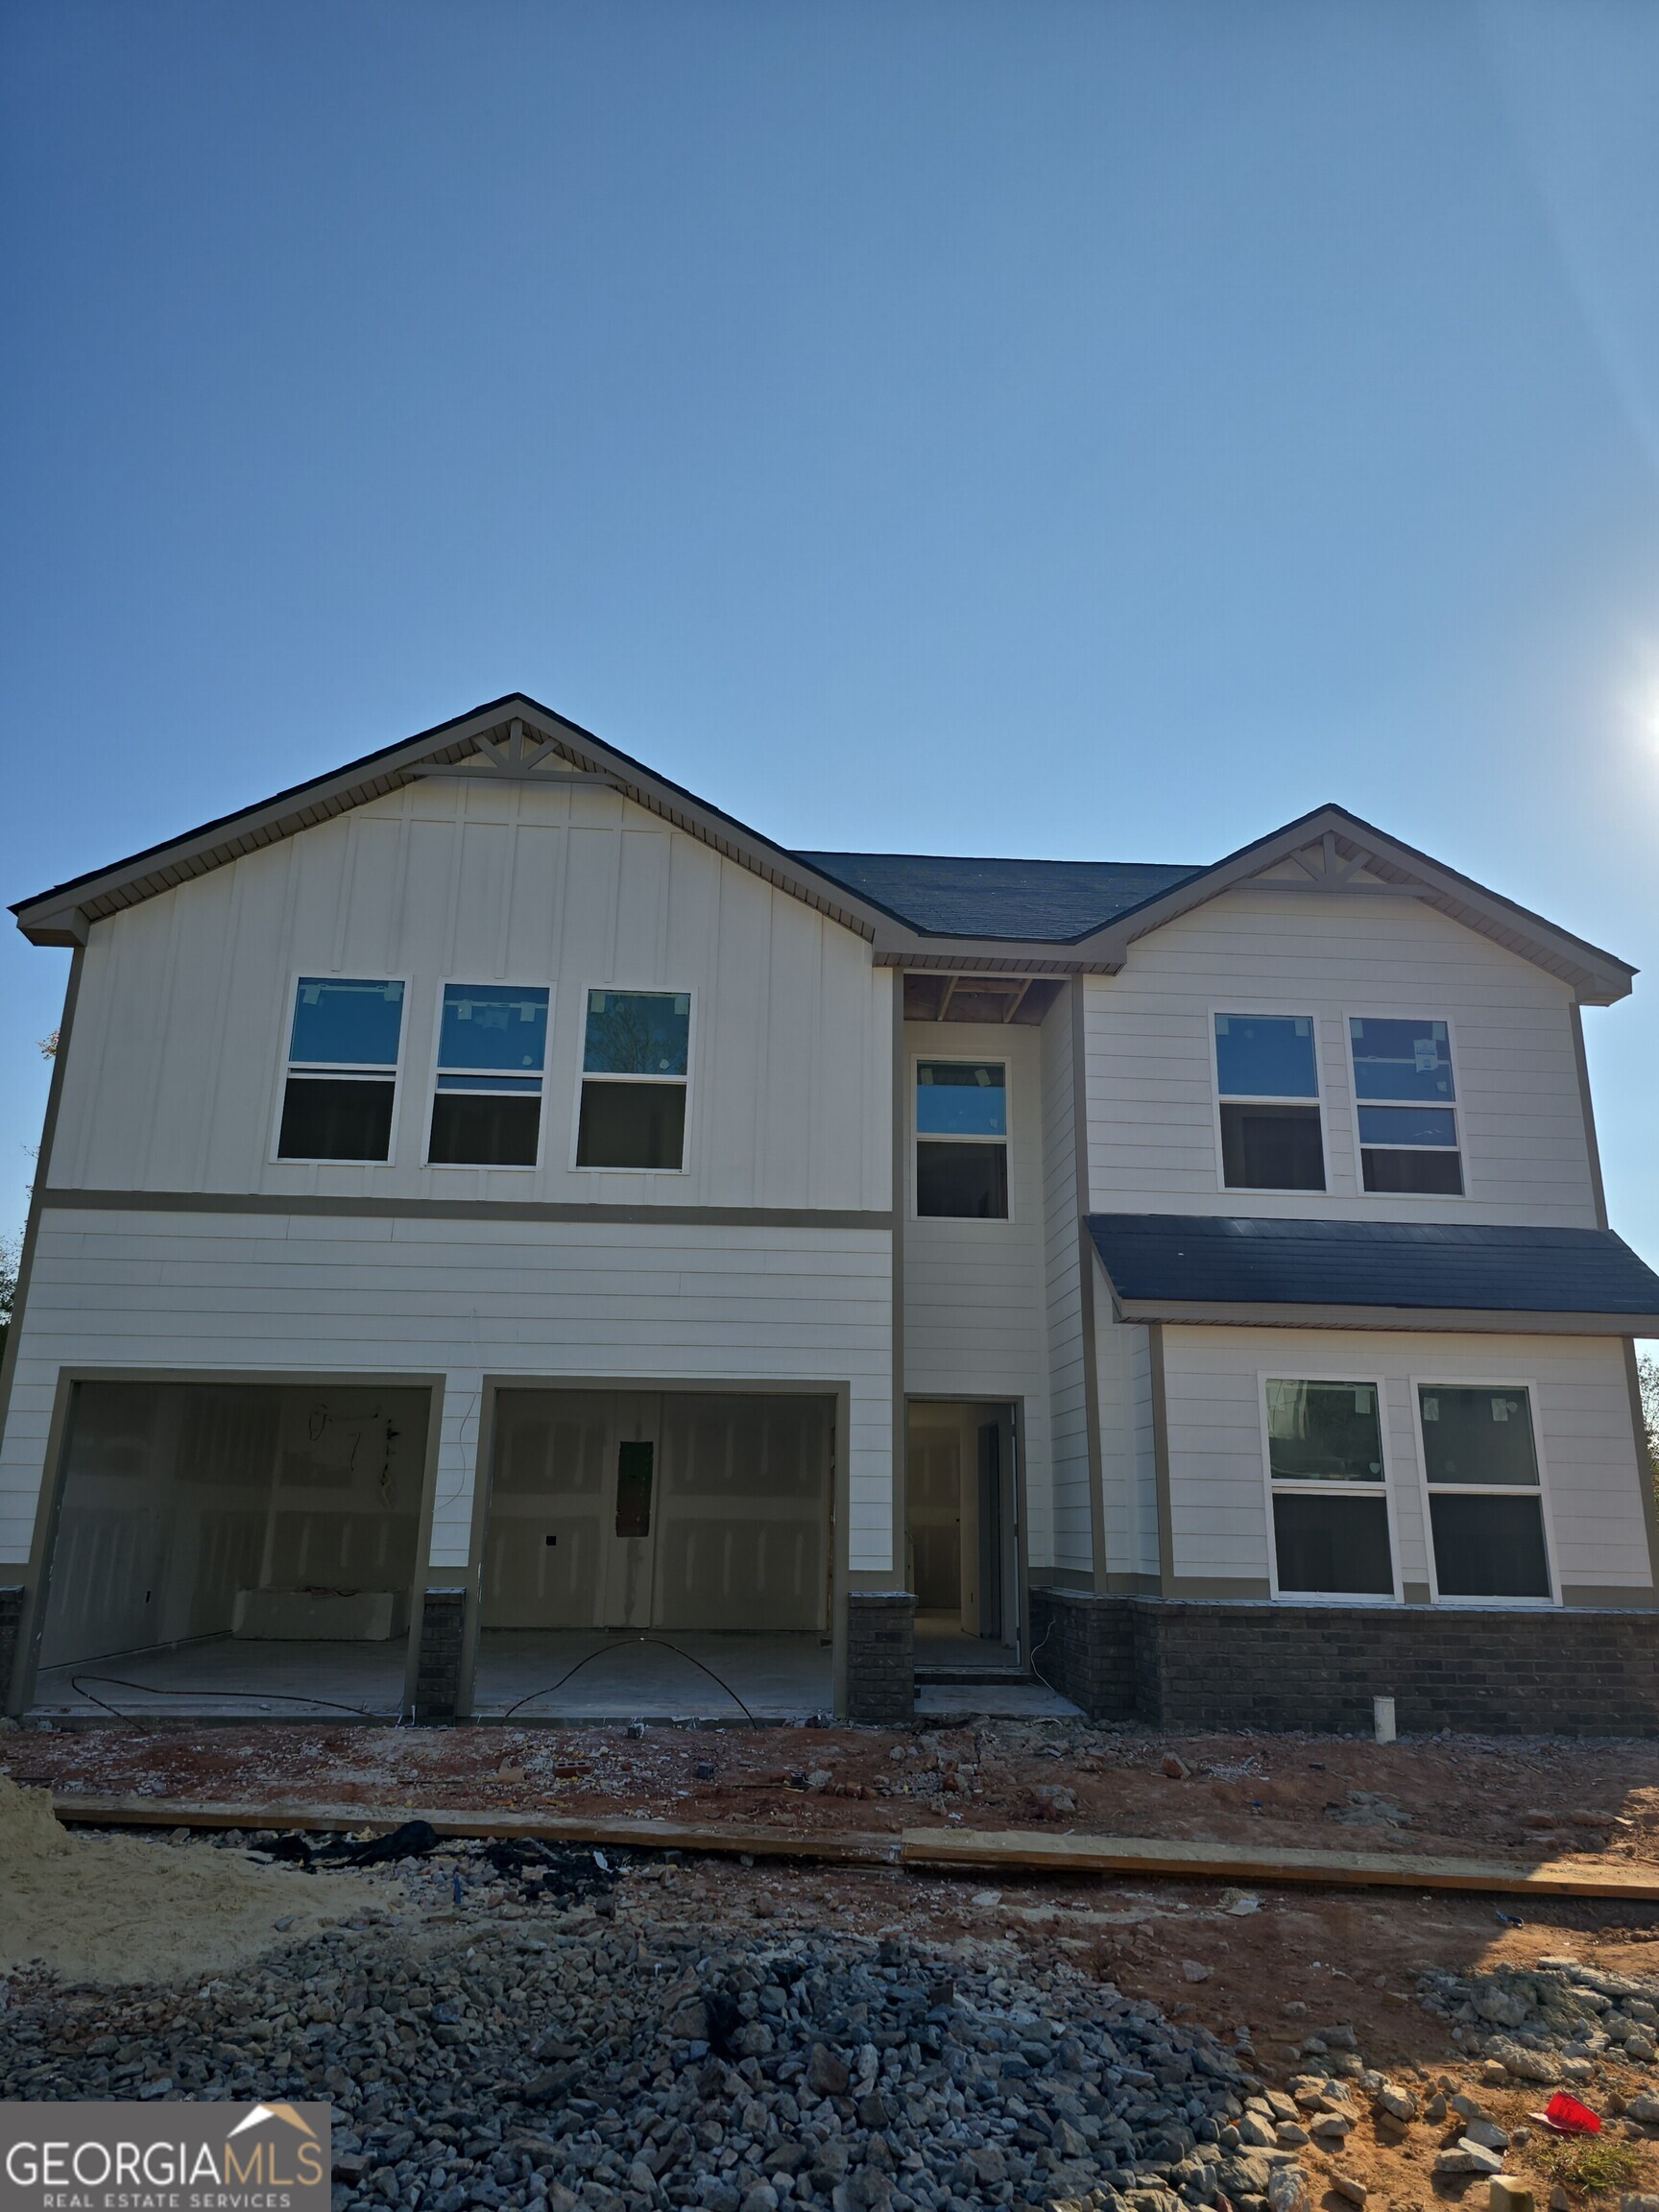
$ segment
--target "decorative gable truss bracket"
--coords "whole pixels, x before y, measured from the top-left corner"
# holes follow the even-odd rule
[[[555,741],[538,736],[519,717],[510,721],[504,741],[481,733],[475,740],[477,751],[458,760],[417,767],[412,773],[418,778],[494,784],[506,782],[532,783],[544,787],[587,787],[624,790],[621,779],[606,771],[579,768]]]
[[[1317,843],[1302,848],[1235,888],[1269,890],[1276,893],[1363,895],[1375,897],[1412,898],[1423,896],[1425,887],[1403,878],[1400,871],[1389,869],[1362,847],[1327,830]]]

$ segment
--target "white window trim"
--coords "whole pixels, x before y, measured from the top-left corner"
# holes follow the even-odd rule
[[[550,978],[479,978],[462,974],[440,978],[436,986],[433,1004],[432,1042],[421,1166],[425,1169],[440,1173],[525,1175],[541,1173],[545,1152],[548,1094],[548,1064],[552,1059],[557,986]],[[437,1099],[445,994],[449,988],[475,984],[478,989],[527,991],[543,991],[548,995],[543,1065],[541,1069],[537,1155],[534,1164],[501,1164],[433,1162],[429,1157],[432,1126]],[[508,1070],[472,1071],[501,1074]],[[445,1070],[450,1073],[466,1073],[462,1070]]]
[[[1287,1362],[1257,1370],[1257,1394],[1264,1503],[1269,1590],[1272,1600],[1288,1604],[1336,1605],[1368,1608],[1398,1606],[1404,1603],[1402,1561],[1388,1436],[1388,1405],[1382,1374],[1365,1370],[1362,1362],[1324,1371],[1306,1366],[1291,1373]],[[1374,1498],[1380,1491],[1385,1506],[1392,1585],[1391,1593],[1326,1593],[1280,1589],[1273,1497],[1281,1491],[1287,1495],[1355,1494]],[[1328,1480],[1276,1481],[1272,1474],[1266,1391],[1268,1381],[1363,1385],[1375,1388],[1382,1477],[1380,1484],[1343,1483]]]
[[[1414,1375],[1409,1379],[1413,1433],[1417,1454],[1427,1572],[1431,1602],[1451,1609],[1541,1611],[1561,1609],[1562,1599],[1550,1479],[1542,1431],[1540,1385],[1535,1378],[1487,1374]],[[1434,1494],[1538,1497],[1551,1595],[1545,1598],[1444,1596],[1440,1593],[1430,1501]],[[1527,1396],[1534,1455],[1538,1472],[1538,1485],[1429,1484],[1421,1406],[1423,1389],[1466,1389],[1498,1392],[1525,1392]]]
[[[381,973],[357,968],[323,971],[310,965],[293,970],[288,981],[281,1023],[267,1165],[281,1167],[318,1166],[351,1169],[388,1168],[396,1165],[399,1136],[405,1061],[408,1048],[409,1014],[413,997],[411,977],[406,974]],[[318,980],[401,984],[403,992],[397,1056],[393,1068],[292,1062],[289,1056],[300,981],[308,976]],[[279,1147],[286,1086],[290,1074],[385,1079],[390,1073],[394,1094],[386,1159],[370,1161],[281,1155]]]
[[[1207,1015],[1216,1190],[1224,1194],[1286,1196],[1302,1200],[1316,1200],[1334,1196],[1324,1064],[1320,1045],[1320,1014],[1306,1002],[1296,1005],[1252,1003],[1233,1000],[1212,1003]],[[1216,1022],[1218,1016],[1309,1020],[1314,1055],[1315,1092],[1312,1099],[1271,1095],[1226,1094],[1226,1102],[1312,1106],[1318,1115],[1324,1183],[1318,1190],[1271,1186],[1232,1186],[1226,1181],[1221,1118],[1222,1094],[1220,1090]]]
[[[693,1086],[697,1073],[699,1036],[699,1004],[696,987],[671,983],[620,981],[598,979],[581,985],[576,1034],[576,1075],[568,1152],[568,1172],[584,1175],[629,1176],[688,1176],[692,1171],[690,1163],[693,1118]],[[683,1087],[686,1094],[681,1166],[660,1168],[597,1166],[578,1164],[583,1086],[589,1081]],[[685,997],[688,1001],[687,1068],[685,1075],[589,1074],[585,1070],[586,1026],[591,991],[650,996]]]
[[[1013,1094],[1014,1060],[996,1051],[967,1052],[917,1050],[909,1054],[909,1164],[907,1220],[931,1223],[946,1220],[982,1232],[1013,1226],[1017,1214],[1013,1154],[1015,1119]],[[1002,1144],[1006,1154],[1008,1210],[1005,1215],[983,1218],[973,1216],[921,1215],[919,1209],[919,1180],[917,1146],[921,1141],[987,1145]],[[918,1128],[919,1066],[923,1065],[998,1066],[1003,1069],[1005,1131],[1002,1137],[926,1137]]]
[[[1341,1017],[1354,1150],[1354,1167],[1357,1195],[1366,1202],[1406,1200],[1420,1203],[1462,1205],[1472,1198],[1472,1176],[1462,1085],[1462,1055],[1454,1019],[1413,1000],[1410,1013],[1401,1014],[1396,1007],[1346,1008]],[[1353,1057],[1352,1020],[1434,1020],[1446,1025],[1453,1070],[1455,1110],[1462,1186],[1458,1193],[1420,1193],[1369,1191],[1365,1187],[1359,1122],[1359,1102]],[[1393,1146],[1373,1148],[1445,1152],[1445,1147]],[[1373,1105],[1408,1102],[1365,1101]]]

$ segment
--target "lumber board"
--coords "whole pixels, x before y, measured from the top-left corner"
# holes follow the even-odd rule
[[[627,1815],[573,1817],[528,1810],[513,1811],[288,1803],[233,1803],[151,1796],[126,1797],[69,1791],[53,1795],[54,1813],[60,1822],[101,1825],[386,1833],[411,1820],[426,1820],[442,1839],[483,1839],[524,1838],[605,1846],[878,1863],[896,1863],[899,1843],[894,1836],[858,1832],[813,1833],[737,1823],[698,1824]]]
[[[1558,1860],[1527,1863],[1404,1854],[1253,1847],[1247,1844],[1046,1832],[912,1829],[902,1836],[901,1862],[906,1866],[1025,1869],[1065,1873],[1127,1873],[1165,1878],[1352,1887],[1382,1887],[1622,1899],[1632,1902],[1659,1902],[1659,1873],[1640,1873]]]

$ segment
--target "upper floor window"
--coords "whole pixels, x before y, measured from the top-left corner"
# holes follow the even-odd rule
[[[1281,1595],[1392,1596],[1394,1581],[1386,1504],[1379,1390],[1376,1383],[1269,1379],[1265,1384],[1269,1470],[1273,1503],[1276,1584]]]
[[[1217,1013],[1214,1018],[1224,1185],[1229,1188],[1284,1190],[1325,1190],[1326,1183],[1312,1017]]]
[[[402,981],[301,976],[298,982],[277,1144],[278,1159],[385,1162],[390,1156],[404,994]]]
[[[1364,1190],[1368,1191],[1432,1194],[1462,1194],[1463,1183],[1448,1025],[1443,1021],[1355,1018],[1349,1023]]]
[[[916,1210],[921,1216],[1003,1218],[1008,1216],[1008,1176],[1006,1065],[947,1061],[919,1062],[916,1086]]]
[[[534,1167],[539,1154],[550,991],[541,986],[446,984],[443,992],[437,1071],[428,1147],[428,1163]]]
[[[581,1167],[681,1170],[683,1166],[690,1039],[690,995],[595,989],[588,992],[576,1165]]]
[[[1428,1488],[1437,1594],[1443,1598],[1549,1599],[1551,1593],[1543,1518],[1540,1475],[1527,1388],[1509,1386],[1453,1386],[1425,1384],[1419,1390],[1424,1468]]]

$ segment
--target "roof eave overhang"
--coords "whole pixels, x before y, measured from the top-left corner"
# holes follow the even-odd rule
[[[1377,889],[1350,886],[1322,892],[1312,883],[1288,886],[1298,894],[1335,900],[1405,894],[1418,899],[1556,976],[1581,1004],[1610,1004],[1629,994],[1637,971],[1626,963],[1392,838],[1338,806],[1327,805],[1238,851],[1208,871],[1145,902],[1068,948],[1073,964],[1105,974],[1120,969],[1134,942],[1228,891],[1248,885],[1267,869],[1290,858],[1330,831],[1344,858],[1364,854],[1367,874],[1379,879]]]
[[[1370,1331],[1646,1337],[1659,1334],[1659,1314],[1456,1309],[1303,1303],[1202,1301],[1120,1297],[1112,1286],[1114,1313],[1122,1322],[1271,1328],[1363,1330]]]
[[[469,757],[517,720],[557,749],[572,769],[601,779],[637,804],[873,944],[878,935],[894,949],[920,941],[897,917],[802,863],[782,848],[613,749],[589,732],[523,694],[513,694],[333,772],[12,907],[20,931],[36,946],[84,945],[94,923],[273,843],[318,825]]]

